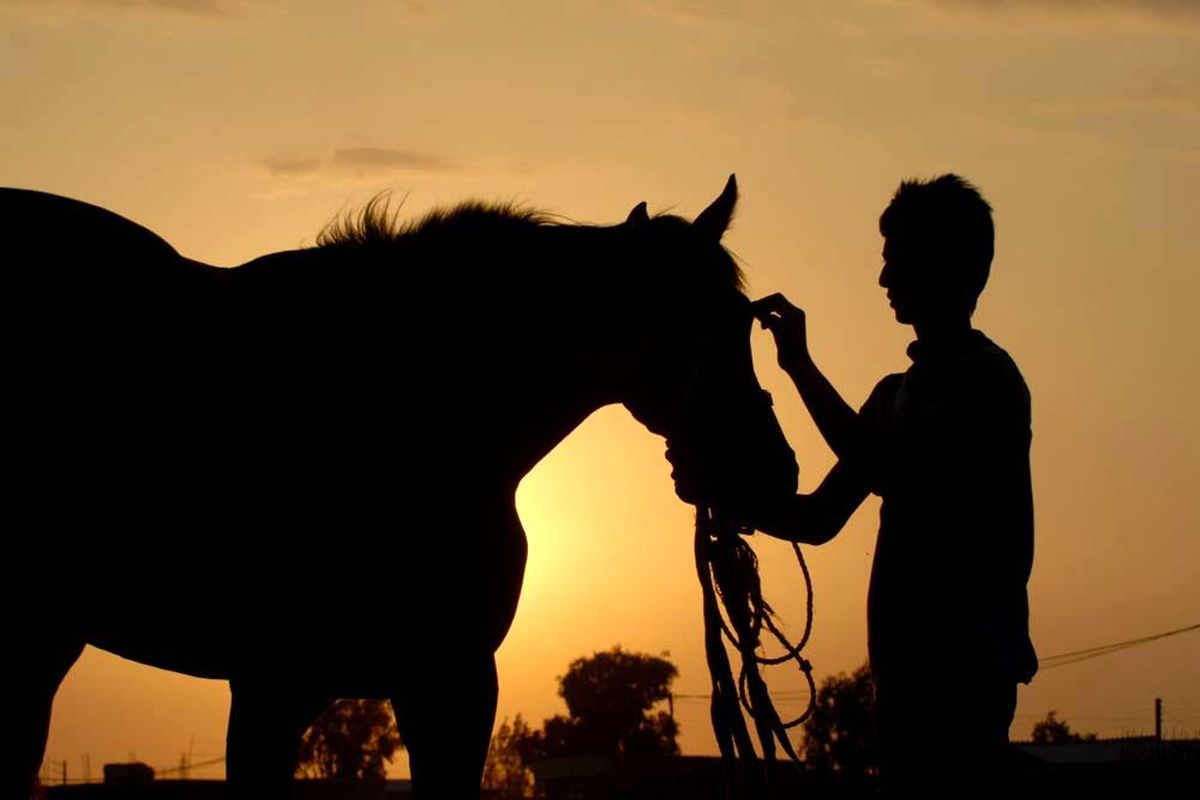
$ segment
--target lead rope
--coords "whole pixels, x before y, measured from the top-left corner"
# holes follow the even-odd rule
[[[725,518],[705,503],[697,506],[695,546],[696,567],[702,590],[705,630],[705,650],[712,682],[711,716],[714,732],[726,769],[730,796],[742,795],[751,800],[767,797],[768,774],[775,764],[776,741],[794,763],[801,763],[788,737],[787,730],[803,723],[815,708],[816,692],[811,663],[800,654],[811,635],[813,615],[813,593],[810,573],[798,545],[792,544],[804,577],[807,597],[805,630],[799,641],[793,645],[775,623],[771,607],[763,600],[755,553],[740,535],[750,531]],[[784,723],[775,708],[758,667],[778,665],[795,660],[809,687],[809,703],[804,713]],[[784,654],[773,657],[758,654],[764,628],[784,649]],[[739,676],[735,683],[722,635],[738,650],[741,661]],[[741,709],[751,716],[762,753],[762,764],[754,747]],[[739,785],[745,792],[734,792]]]

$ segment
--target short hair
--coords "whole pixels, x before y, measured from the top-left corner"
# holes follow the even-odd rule
[[[994,229],[991,206],[972,183],[955,174],[946,174],[931,180],[910,179],[902,182],[879,220],[880,233],[887,238],[897,236],[912,237],[923,245],[931,246],[944,267],[949,267],[944,277],[964,292],[973,311],[977,299],[987,282],[994,253]]]

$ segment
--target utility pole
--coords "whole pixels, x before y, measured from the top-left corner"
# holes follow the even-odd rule
[[[1155,741],[1162,742],[1162,711],[1163,707],[1161,698],[1155,698]]]

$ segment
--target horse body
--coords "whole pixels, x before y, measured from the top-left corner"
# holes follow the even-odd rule
[[[238,268],[219,269],[183,257],[152,232],[95,206],[36,192],[0,189],[0,219],[41,245],[6,276],[5,351],[13,393],[8,504],[35,565],[55,562],[53,582],[11,590],[5,602],[10,644],[31,655],[20,668],[28,691],[17,717],[34,734],[0,784],[6,796],[21,796],[41,757],[53,694],[85,643],[161,668],[230,681],[233,696],[227,766],[232,791],[277,791],[294,769],[296,742],[314,716],[336,697],[389,697],[409,748],[417,796],[474,796],[494,716],[496,681],[493,655],[514,618],[527,551],[514,500],[517,483],[550,450],[599,406],[622,401],[652,431],[668,433],[697,384],[695,367],[710,349],[704,318],[750,323],[735,281],[709,275],[681,301],[686,313],[660,309],[678,276],[650,279],[651,291],[633,289],[646,275],[606,279],[604,269],[626,261],[716,260],[709,270],[736,270],[715,241],[705,246],[683,221],[634,219],[613,228],[553,227],[537,216],[475,206],[428,218],[422,225],[386,234],[376,207],[324,246],[261,257]],[[769,465],[755,477],[794,486],[794,462],[768,410]],[[737,446],[763,450],[761,430]],[[669,228],[667,237],[645,235],[651,225]]]

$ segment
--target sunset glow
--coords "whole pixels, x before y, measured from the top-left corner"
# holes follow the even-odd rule
[[[895,324],[877,280],[881,263],[877,218],[900,179],[954,171],[976,183],[995,209],[998,255],[974,323],[1013,355],[1032,391],[1036,558],[1030,587],[1032,640],[1043,657],[1200,623],[1200,509],[1191,482],[1200,476],[1200,336],[1195,329],[1200,285],[1200,4],[1190,2],[854,0],[839,3],[695,0],[494,3],[371,0],[350,4],[295,0],[0,0],[0,183],[67,195],[111,209],[156,231],[187,256],[225,266],[305,244],[335,215],[389,189],[408,215],[470,198],[513,200],[587,222],[619,223],[637,202],[692,218],[736,172],[742,195],[726,244],[746,270],[752,298],[780,290],[807,311],[813,356],[850,403],[859,405],[881,375],[904,370],[911,329]],[[690,509],[675,498],[662,443],[618,406],[595,413],[525,478],[517,500],[531,546],[525,588],[514,626],[500,652],[500,719],[520,713],[534,725],[562,708],[554,682],[572,659],[617,645],[670,657],[679,666],[678,693],[708,693]],[[58,694],[47,753],[77,777],[132,756],[161,768],[223,755],[227,685],[161,672],[89,648]],[[1152,730],[1154,697],[1165,700],[1168,734],[1200,736],[1200,635],[1193,633],[1039,674],[1021,693],[1012,735],[1020,739],[1051,708],[1079,730],[1110,736]],[[856,668],[866,659],[865,600],[879,504],[871,498],[832,544],[806,551],[816,585],[816,628],[807,654],[820,676]],[[800,462],[802,488],[812,490],[833,459],[776,362],[769,335],[754,331],[756,368]],[[803,623],[803,586],[788,547],[756,538],[769,599],[794,633]],[[716,752],[704,702],[676,703],[685,754]],[[421,533],[444,538],[446,570],[454,570],[456,530]],[[768,680],[790,692],[802,684],[788,674]],[[936,663],[931,670],[970,670],[971,664]],[[459,276],[445,275],[446,298],[450,299]],[[192,776],[222,776],[219,762]],[[34,565],[52,585],[53,564]]]

